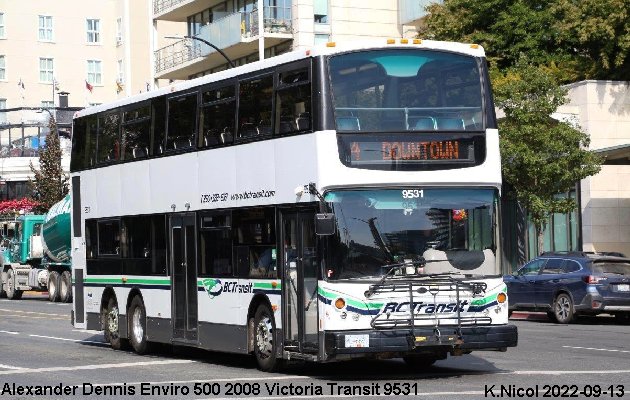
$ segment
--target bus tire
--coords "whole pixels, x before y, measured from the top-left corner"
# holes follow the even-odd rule
[[[140,296],[135,296],[132,301],[127,314],[129,327],[128,328],[129,336],[131,344],[135,352],[140,355],[145,354],[149,351],[149,343],[147,339],[146,322],[146,309]]]
[[[275,335],[275,320],[271,311],[268,306],[263,304],[258,307],[254,319],[254,352],[257,363],[260,370],[270,372],[277,371],[281,365],[281,360],[277,359],[277,345]]]
[[[7,293],[5,289],[5,287],[7,280],[7,273],[3,271],[1,272],[0,273],[0,298],[4,298],[7,297]]]
[[[59,275],[57,271],[49,271],[48,280],[48,295],[49,301],[54,302],[58,302],[60,298],[60,282]]]
[[[120,337],[119,332],[119,311],[117,302],[115,297],[109,297],[107,308],[105,310],[104,325],[105,337],[109,342],[113,350],[122,350],[127,348],[128,342],[127,340]]]
[[[6,274],[7,282],[7,287],[6,291],[7,293],[7,297],[11,300],[19,300],[22,296],[23,291],[15,289],[15,283],[14,274],[15,274],[12,268],[9,268]]]
[[[72,290],[71,275],[69,271],[65,271],[60,275],[59,282],[59,298],[62,303],[70,303],[72,300]]]

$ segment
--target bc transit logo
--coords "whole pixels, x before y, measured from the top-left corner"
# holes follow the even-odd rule
[[[212,298],[219,296],[223,291],[223,287],[222,282],[218,279],[206,279],[202,281],[202,283],[209,297]]]

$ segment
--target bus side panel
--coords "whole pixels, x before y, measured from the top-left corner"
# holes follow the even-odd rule
[[[162,284],[168,281],[171,282],[169,277],[159,276],[161,277],[141,277],[149,282],[154,281],[154,283],[160,282],[160,284],[152,284],[150,288],[146,288],[140,287],[140,293],[143,299],[145,307],[147,319],[147,337],[150,342],[170,343],[172,338],[171,299],[170,284]]]
[[[197,153],[189,153],[171,157],[165,157],[149,161],[151,163],[149,171],[150,181],[147,186],[150,188],[151,207],[147,208],[145,212],[155,213],[168,212],[176,212],[187,211],[186,205],[187,203],[192,211],[198,206],[199,202],[198,189],[196,185],[198,181],[198,170]],[[224,171],[221,167],[218,171]],[[171,208],[174,204],[175,208]]]
[[[150,174],[149,163],[145,162],[132,162],[124,165],[124,169],[121,169],[120,177],[121,179],[121,199],[123,210],[122,215],[127,215],[146,214],[151,208],[151,198],[149,190],[139,189],[145,187],[150,181]]]

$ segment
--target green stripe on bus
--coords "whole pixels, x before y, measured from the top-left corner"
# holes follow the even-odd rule
[[[477,306],[484,305],[488,303],[490,303],[496,300],[498,294],[495,294],[491,295],[482,299],[472,300],[471,302],[471,306]]]
[[[281,288],[281,283],[279,282],[254,282],[253,285],[253,289],[278,290],[282,289]]]
[[[367,303],[349,298],[345,295],[332,293],[326,291],[320,287],[318,287],[318,293],[324,297],[332,301],[339,297],[344,297],[347,304],[356,308],[366,310],[375,309],[379,309],[383,307],[383,303]]]
[[[116,284],[120,283],[133,284],[163,285],[171,285],[171,279],[156,278],[158,279],[136,278],[127,278],[125,282],[122,278],[85,278],[84,281],[86,283],[91,283]]]

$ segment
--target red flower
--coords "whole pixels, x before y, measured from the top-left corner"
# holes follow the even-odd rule
[[[0,203],[0,214],[18,214],[21,212],[25,213],[29,212],[34,208],[40,204],[33,200],[26,198],[17,199],[2,201]]]

